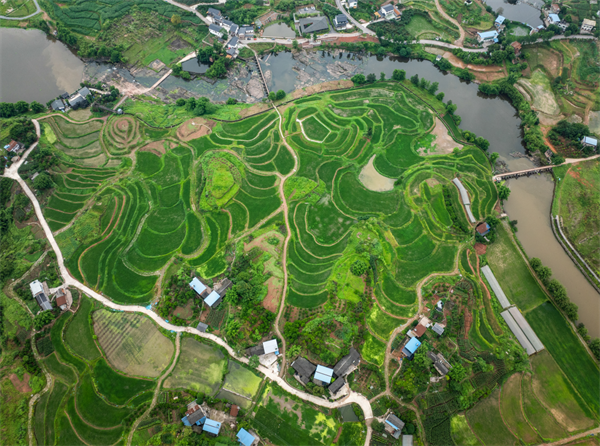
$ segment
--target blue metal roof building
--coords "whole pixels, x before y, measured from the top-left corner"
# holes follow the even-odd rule
[[[314,379],[315,379],[327,384],[331,383],[333,373],[333,369],[328,368],[320,365],[318,365],[315,372]]]
[[[209,307],[212,307],[220,301],[220,297],[218,293],[216,291],[212,291],[206,298],[204,301]]]
[[[237,434],[238,441],[239,441],[241,445],[246,446],[251,446],[254,442],[257,439],[242,427],[239,432]]]
[[[500,25],[504,22],[506,18],[503,16],[500,15],[496,18],[495,23]]]
[[[405,346],[402,351],[408,356],[412,356],[415,352],[421,345],[421,342],[416,338],[412,338]]]
[[[189,284],[192,289],[199,295],[206,290],[206,286],[197,278],[195,277]]]
[[[478,32],[479,39],[484,42],[486,41],[493,40],[498,37],[498,32],[494,30],[490,31],[484,32]]]
[[[207,418],[204,423],[203,427],[203,431],[216,435],[218,435],[220,430],[221,424],[222,423]]]

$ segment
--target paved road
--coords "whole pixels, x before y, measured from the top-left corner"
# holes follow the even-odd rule
[[[37,2],[37,0],[33,0],[34,3],[36,7],[36,11],[33,13],[26,16],[20,17],[0,16],[0,19],[11,20],[22,20],[27,19],[33,17],[41,12],[41,8],[39,6]]]
[[[439,13],[448,20],[452,23],[456,25],[458,27],[460,34],[459,38],[454,42],[462,48],[463,44],[465,37],[465,32],[461,25],[458,22],[458,21],[447,14],[442,7],[439,2],[439,0],[435,0],[436,7]]]
[[[365,33],[369,35],[376,35],[376,33],[371,30],[368,29],[367,26],[362,24],[352,17],[342,4],[340,0],[336,0],[336,2],[337,8],[345,14],[350,22],[354,24],[357,28],[362,30]]]
[[[65,285],[76,288],[110,308],[121,311],[143,313],[152,319],[164,329],[180,333],[183,332],[190,333],[208,339],[225,348],[231,356],[247,365],[249,361],[247,357],[241,357],[222,339],[213,334],[200,332],[196,328],[176,326],[166,322],[153,311],[142,306],[117,304],[78,281],[70,275],[64,263],[63,255],[43,214],[38,200],[27,184],[18,174],[18,169],[37,145],[37,141],[25,152],[20,160],[5,171],[4,176],[16,180],[32,202],[36,215],[55,254],[58,266]],[[352,403],[357,403],[362,409],[367,422],[373,418],[372,408],[368,400],[364,395],[352,392],[346,397],[338,401],[333,402],[298,390],[292,387],[275,373],[261,365],[257,369],[271,380],[276,382],[288,392],[306,401],[328,408],[337,408]],[[367,429],[367,441],[364,446],[369,446],[371,434],[370,424]],[[36,133],[40,138],[40,127],[37,120],[32,120],[36,129]]]
[[[212,21],[207,18],[196,11],[195,6],[191,6],[184,5],[174,1],[175,0],[163,0],[170,4],[180,8],[186,11],[190,12],[194,14],[201,19],[204,23],[208,25],[212,24]]]

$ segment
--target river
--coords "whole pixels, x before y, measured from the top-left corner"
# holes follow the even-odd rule
[[[16,102],[22,100],[29,102],[37,101],[43,104],[65,92],[71,93],[78,89],[82,78],[84,63],[77,58],[65,45],[39,30],[34,29],[0,28],[0,52],[1,56],[0,71],[0,102]]]
[[[528,256],[540,258],[544,265],[552,268],[553,276],[564,285],[571,300],[579,306],[579,317],[588,329],[590,335],[594,337],[600,337],[600,325],[598,320],[600,313],[600,296],[575,265],[556,239],[550,225],[550,211],[552,203],[554,184],[553,177],[549,174],[508,180],[508,184],[511,190],[511,194],[508,200],[504,202],[504,207],[511,220],[517,220],[517,235]]]

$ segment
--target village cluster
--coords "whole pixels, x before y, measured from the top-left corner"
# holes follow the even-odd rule
[[[564,32],[570,24],[560,18],[558,14],[560,10],[560,6],[555,3],[543,10],[543,19],[544,25],[533,27],[527,23],[523,23],[530,28],[530,34],[534,34],[552,25],[556,25]],[[495,29],[477,33],[479,42],[485,44],[490,44],[498,42],[498,36],[504,31],[506,18],[502,15],[498,15],[494,23]],[[580,29],[580,34],[591,34],[594,30],[596,24],[594,20],[587,19],[583,19]],[[515,50],[515,54],[518,55],[521,49],[521,45],[518,41],[511,44]],[[465,3],[469,2],[472,0],[466,0]]]

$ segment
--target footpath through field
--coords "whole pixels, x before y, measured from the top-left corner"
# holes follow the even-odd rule
[[[179,333],[184,332],[199,336],[208,339],[225,348],[230,356],[245,364],[250,363],[248,358],[238,356],[234,350],[221,338],[209,333],[204,333],[192,327],[184,327],[172,325],[161,318],[153,311],[137,305],[120,305],[107,298],[78,281],[70,275],[65,265],[63,255],[43,214],[38,200],[27,184],[18,174],[18,170],[38,143],[36,142],[26,151],[18,162],[12,164],[10,168],[6,169],[3,176],[17,181],[32,203],[37,217],[52,248],[56,255],[56,260],[65,286],[71,286],[78,289],[90,297],[97,300],[107,307],[124,312],[142,313],[154,320],[158,325],[167,330]],[[338,401],[332,402],[296,389],[291,386],[281,377],[261,365],[257,369],[270,380],[274,381],[286,391],[304,400],[320,406],[331,409],[338,408],[353,403],[357,403],[363,411],[367,426],[367,432],[365,446],[369,446],[372,430],[369,423],[373,417],[373,412],[369,401],[364,395],[351,391],[349,395]],[[289,148],[294,155],[296,162],[294,170],[286,176],[281,175],[280,192],[284,198],[283,184],[285,179],[295,171],[297,166],[297,158],[293,150]],[[291,237],[291,233],[288,219],[287,202],[284,201],[286,224],[288,231],[285,246]],[[41,135],[39,121],[32,119],[39,140]],[[278,322],[282,312],[283,304],[283,299],[276,323]],[[282,132],[281,123],[281,115],[277,109],[280,119],[280,132]],[[287,283],[287,270],[285,267],[285,280]],[[281,335],[276,324],[277,333]],[[288,251],[284,247],[284,252]]]

